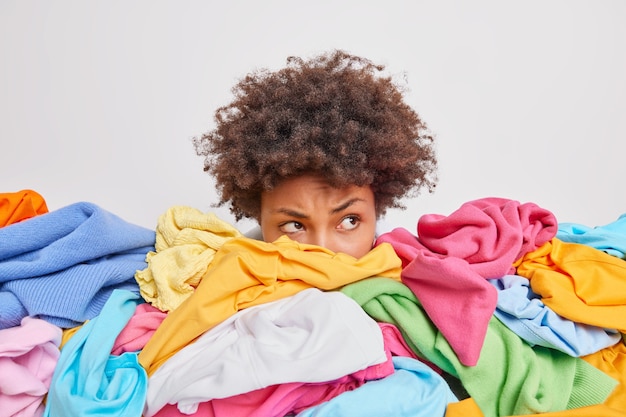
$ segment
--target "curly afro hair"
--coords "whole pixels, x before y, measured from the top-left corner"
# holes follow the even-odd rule
[[[434,148],[434,139],[417,113],[404,102],[402,92],[389,77],[380,75],[385,67],[338,49],[307,60],[297,57],[288,57],[286,66],[278,71],[256,70],[247,75],[231,89],[235,99],[229,104],[218,108],[215,113],[216,129],[193,139],[196,154],[204,157],[204,170],[214,176],[221,199],[218,206],[230,203],[230,211],[238,221],[244,217],[259,220],[261,192],[270,190],[283,180],[307,173],[320,175],[332,186],[341,188],[349,185],[370,186],[374,193],[377,216],[384,214],[388,208],[405,208],[399,200],[409,194],[416,196],[423,187],[433,192],[436,182],[437,161]]]

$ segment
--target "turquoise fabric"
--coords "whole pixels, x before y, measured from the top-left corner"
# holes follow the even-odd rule
[[[556,237],[565,242],[584,244],[603,251],[613,256],[621,258],[626,258],[626,212],[616,220],[606,225],[601,226],[591,227],[575,223],[559,223]]]
[[[52,380],[43,417],[71,417],[108,416],[141,417],[147,393],[147,374],[139,363],[135,352],[127,352],[119,356],[111,355],[112,348],[117,336],[129,321],[138,305],[144,301],[136,294],[126,290],[114,290],[98,316],[84,324],[63,347]]]

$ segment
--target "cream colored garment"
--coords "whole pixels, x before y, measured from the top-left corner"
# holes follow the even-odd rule
[[[194,208],[186,206],[173,206],[159,217],[156,229],[156,237],[155,250],[148,253],[146,257],[148,264],[147,268],[136,273],[135,278],[139,285],[141,294],[144,299],[155,307],[165,312],[174,310],[188,297],[193,293],[214,257],[216,251],[227,241],[233,238],[243,236],[238,230],[228,223],[220,219],[212,213],[204,213]]]

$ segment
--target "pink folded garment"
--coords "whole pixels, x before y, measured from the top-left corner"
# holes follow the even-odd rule
[[[465,203],[449,216],[431,214],[422,216],[417,223],[417,237],[401,227],[379,237],[376,244],[387,242],[393,246],[403,263],[402,282],[413,291],[435,325],[441,332],[464,365],[473,367],[478,362],[488,323],[495,310],[498,292],[486,280],[514,273],[513,263],[527,253],[534,250],[555,236],[557,231],[557,221],[552,213],[532,203],[521,204],[517,201],[500,198],[485,198]]]
[[[145,345],[150,338],[167,315],[167,313],[162,311],[148,303],[142,303],[137,306],[133,315],[130,319],[127,324],[119,334],[116,339],[112,351],[112,355],[120,355],[125,352],[133,352],[140,351]]]
[[[60,354],[59,350],[62,334],[62,329],[43,320],[30,317],[26,317],[21,320],[22,325],[0,330],[0,402],[1,406],[0,415],[5,416],[42,416],[44,410],[43,399],[48,391],[54,370]]]

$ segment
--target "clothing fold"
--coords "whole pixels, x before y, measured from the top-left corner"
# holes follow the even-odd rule
[[[218,249],[228,240],[243,236],[235,227],[220,219],[213,213],[204,213],[194,208],[186,206],[173,206],[159,217],[156,228],[156,236],[155,251],[150,251],[146,257],[147,267],[135,274],[143,298],[154,306],[163,311],[170,311],[175,309],[194,291]]]
[[[101,416],[140,417],[146,397],[147,387],[147,374],[138,362],[136,353],[128,352],[118,356],[111,354],[114,341],[135,311],[137,304],[144,302],[139,295],[125,290],[114,290],[101,312],[98,316],[84,324],[63,346],[59,360],[53,376],[45,407],[44,417],[70,417]]]
[[[167,403],[174,404],[185,414],[196,413],[199,403],[218,398],[225,398],[278,384],[295,382],[316,383],[328,382],[371,366],[385,362],[387,358],[381,330],[374,320],[367,315],[356,302],[342,293],[334,291],[324,292],[316,288],[310,288],[280,300],[251,307],[238,312],[202,335],[193,343],[185,347],[172,356],[150,376],[144,417],[151,417]]]
[[[135,272],[146,267],[145,255],[154,248],[155,232],[130,223],[92,203],[80,202],[58,209],[0,229],[0,329],[18,325],[24,316],[33,316],[41,318],[63,328],[74,327],[97,315],[115,288],[139,292],[134,276]]]
[[[399,280],[401,265],[391,246],[382,244],[359,259],[340,253],[335,253],[319,246],[301,244],[284,236],[272,243],[246,238],[235,238],[225,243],[218,251],[194,293],[175,310],[170,312],[139,354],[140,361],[150,376],[172,355],[195,340],[203,334],[240,310],[256,305],[281,299],[312,287],[324,290],[334,290],[348,283],[374,276],[384,276]]]
[[[377,243],[389,242],[403,261],[402,280],[416,295],[434,323],[448,341],[464,365],[473,366],[478,362],[488,323],[497,305],[497,291],[485,280],[501,277],[514,271],[513,262],[550,240],[557,233],[557,221],[552,213],[532,203],[525,203],[503,198],[485,198],[467,202],[448,216],[432,214],[420,216],[417,225],[417,237],[399,227],[379,237]]]
[[[475,367],[463,365],[446,339],[431,321],[413,292],[403,283],[383,278],[372,278],[344,286],[341,291],[357,301],[368,314],[378,321],[388,322],[397,326],[404,334],[408,344],[414,349],[417,355],[430,361],[446,372],[458,378],[486,417],[533,414],[564,410],[603,403],[619,383],[615,379],[577,357],[573,357],[553,349],[538,347],[531,347],[494,317],[490,320],[481,356]]]
[[[15,192],[0,193],[0,227],[20,222],[38,215],[48,213],[48,208],[46,202],[43,196],[35,191],[27,189]]]

